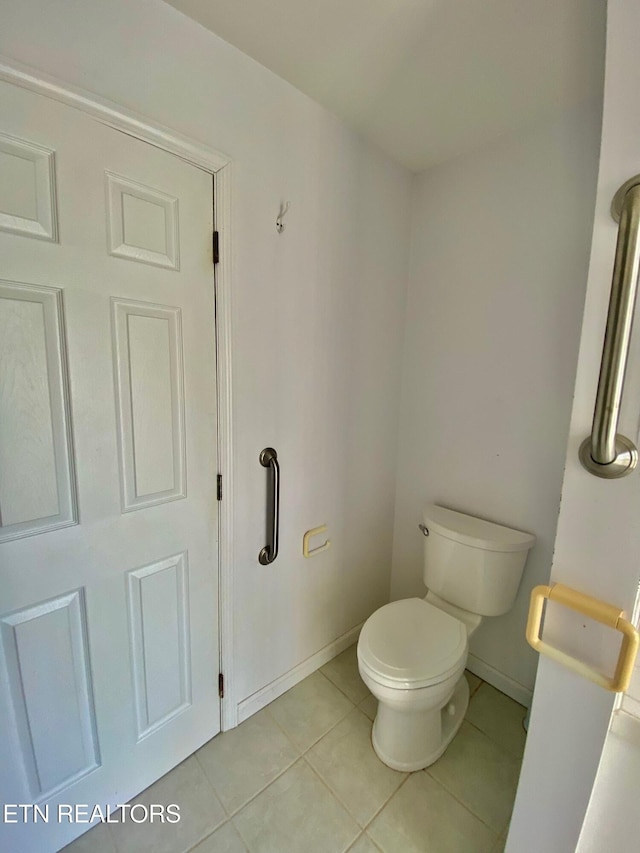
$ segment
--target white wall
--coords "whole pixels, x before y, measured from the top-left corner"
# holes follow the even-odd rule
[[[422,537],[417,528],[423,506],[432,501],[535,533],[538,541],[529,558],[516,604],[508,615],[486,621],[472,641],[470,667],[523,702],[534,683],[537,656],[525,643],[524,630],[530,590],[535,584],[548,582],[556,527],[586,282],[597,173],[600,121],[599,98],[548,123],[426,172],[416,183],[413,204],[413,225],[402,390],[391,598],[425,594],[422,578]]]
[[[235,543],[237,699],[241,700],[313,654],[360,622],[388,598],[395,474],[396,420],[408,248],[410,175],[361,140],[332,115],[273,74],[159,0],[1,0],[0,53],[125,106],[222,151],[233,157],[233,245],[234,403],[236,472]],[[258,565],[257,556],[265,541],[265,471],[258,464],[259,451],[268,444],[278,449],[282,470],[281,556],[270,568]],[[301,555],[303,531],[328,521],[333,546],[328,553],[307,562]],[[285,233],[277,235],[274,224],[281,200],[292,201]]]

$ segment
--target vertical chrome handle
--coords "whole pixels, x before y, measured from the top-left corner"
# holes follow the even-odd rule
[[[268,477],[267,506],[267,545],[259,551],[258,559],[260,564],[267,565],[273,562],[278,555],[279,535],[279,504],[280,472],[276,450],[268,447],[262,450],[259,457],[260,464],[269,470]]]
[[[640,174],[626,182],[615,194],[611,208],[612,216],[619,224],[611,291],[591,436],[582,443],[579,454],[581,463],[590,473],[603,478],[617,478],[627,475],[636,467],[638,459],[637,448],[631,440],[617,433],[617,429],[630,341],[640,268]]]

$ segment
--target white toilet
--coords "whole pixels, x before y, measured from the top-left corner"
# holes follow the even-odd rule
[[[371,615],[362,628],[357,649],[359,670],[364,682],[379,702],[372,734],[373,746],[380,759],[394,770],[412,771],[429,766],[441,756],[461,725],[469,700],[468,684],[463,675],[468,655],[468,640],[485,616],[496,616],[506,613],[513,605],[528,553],[535,541],[535,536],[432,504],[424,511],[424,580],[429,592],[425,599],[413,598],[389,603]]]

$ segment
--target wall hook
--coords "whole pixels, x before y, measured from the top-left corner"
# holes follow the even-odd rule
[[[284,225],[283,219],[287,212],[290,206],[290,202],[288,201],[281,204],[279,214],[276,220],[276,229],[278,233],[282,233],[285,228],[285,223]]]

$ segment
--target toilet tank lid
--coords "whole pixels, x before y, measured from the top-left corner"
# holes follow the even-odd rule
[[[429,530],[455,541],[478,548],[492,551],[507,552],[523,551],[531,548],[536,541],[536,537],[532,534],[517,530],[443,507],[431,504],[424,510],[424,521]]]

